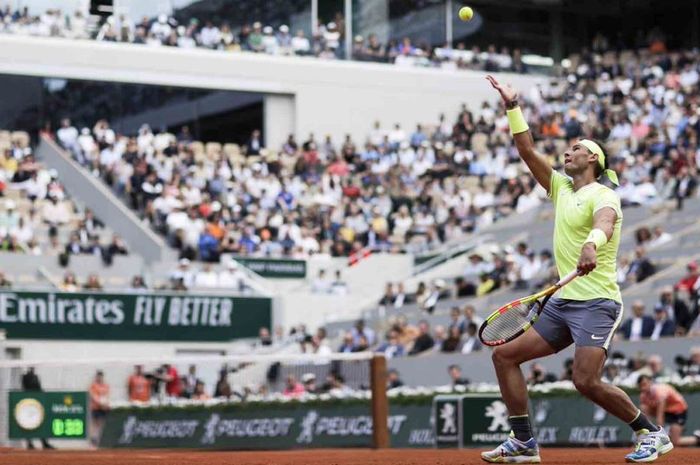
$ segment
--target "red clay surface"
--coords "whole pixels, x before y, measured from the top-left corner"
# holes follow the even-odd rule
[[[0,450],[0,464],[5,465],[190,465],[470,465],[483,464],[477,450],[394,449],[378,451],[362,449],[326,449],[270,452],[223,452],[156,450],[111,450],[89,451],[42,451]],[[542,451],[543,463],[549,465],[568,465],[577,464],[596,465],[623,464],[625,455],[630,449],[546,449]],[[700,448],[677,448],[654,463],[661,465],[700,465]]]

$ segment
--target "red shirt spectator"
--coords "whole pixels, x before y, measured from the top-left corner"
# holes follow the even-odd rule
[[[348,175],[350,171],[347,163],[343,159],[339,158],[334,161],[328,168],[328,173],[333,175],[337,175],[343,177]]]
[[[289,397],[298,397],[305,393],[305,389],[303,385],[297,381],[294,375],[289,375],[286,381],[286,385],[283,391],[283,395]]]
[[[170,365],[166,365],[166,370],[165,374],[167,379],[165,388],[167,396],[178,397],[181,395],[182,389],[182,384],[177,370],[174,366]]]
[[[675,286],[677,290],[682,290],[687,292],[692,293],[697,291],[697,282],[700,275],[698,272],[698,264],[695,262],[691,262],[687,265],[688,275],[680,280]]]

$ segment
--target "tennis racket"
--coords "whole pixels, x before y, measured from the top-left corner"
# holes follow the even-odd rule
[[[479,338],[486,346],[497,346],[507,343],[520,336],[531,327],[538,318],[547,302],[552,295],[579,275],[578,270],[574,270],[550,287],[538,293],[512,301],[492,313],[481,326],[479,332]]]

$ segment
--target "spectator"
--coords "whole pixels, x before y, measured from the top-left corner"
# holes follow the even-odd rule
[[[227,366],[223,366],[219,373],[219,377],[216,384],[214,392],[214,398],[230,398],[232,394],[232,389],[228,381],[228,375],[229,371]]]
[[[309,394],[319,394],[320,392],[318,387],[316,384],[316,375],[313,373],[306,373],[302,375],[302,381],[305,392]]]
[[[236,292],[242,292],[245,288],[246,278],[244,273],[239,269],[238,264],[233,260],[231,260],[226,262],[224,269],[219,272],[217,281],[219,288],[227,289]]]
[[[541,364],[537,362],[533,362],[530,367],[530,373],[528,376],[527,383],[532,386],[533,385],[552,382],[556,382],[556,377],[552,374],[547,372]]]
[[[466,326],[467,322],[465,320],[462,316],[461,312],[458,306],[453,306],[450,311],[450,323],[448,327],[448,332],[452,332],[452,328],[457,328],[460,334],[464,333]]]
[[[0,289],[8,289],[12,288],[12,282],[8,280],[3,272],[0,272]]]
[[[700,277],[700,273],[698,271],[698,266],[697,262],[693,261],[688,263],[687,268],[687,275],[678,282],[675,286],[676,289],[682,291],[686,291],[693,295],[697,296],[699,286],[698,283]]]
[[[620,333],[625,339],[633,341],[649,338],[652,336],[655,328],[655,322],[654,318],[644,314],[645,307],[643,301],[637,299],[632,306],[633,316],[629,317],[620,327]]]
[[[69,271],[64,274],[64,279],[59,287],[61,291],[68,292],[77,292],[79,288],[75,275]]]
[[[296,380],[296,378],[293,374],[289,374],[286,380],[285,388],[283,391],[283,395],[286,397],[290,397],[294,398],[299,397],[305,393],[304,386]]]
[[[99,441],[107,414],[110,408],[109,400],[110,386],[104,382],[104,371],[98,370],[92,383],[89,390],[91,420],[92,420],[90,431],[90,441],[95,448],[99,443]]]
[[[198,400],[202,401],[212,399],[205,391],[205,385],[201,380],[197,380],[191,398],[194,400]]]
[[[448,353],[455,352],[461,349],[461,333],[459,327],[455,326],[450,326],[448,333],[448,337],[442,342],[441,351]]]
[[[324,269],[320,269],[318,275],[318,277],[312,282],[311,289],[313,293],[321,294],[325,294],[329,293],[332,285],[332,283],[326,276],[326,272]]]
[[[27,371],[22,375],[21,384],[23,391],[36,392],[42,391],[41,383],[39,378],[35,371],[34,367],[29,367]],[[41,441],[43,449],[55,449],[45,438],[42,438]],[[32,439],[28,438],[27,441],[27,445],[28,449],[35,449]]]
[[[365,321],[362,319],[360,319],[355,322],[355,324],[351,332],[352,336],[354,345],[356,345],[359,343],[360,337],[365,337],[367,341],[368,345],[374,345],[376,339],[374,330],[365,326]]]
[[[190,365],[188,369],[188,373],[182,378],[182,396],[186,398],[193,398],[193,397],[198,380],[196,372],[196,365]]]
[[[136,365],[134,369],[134,373],[129,377],[127,385],[128,385],[128,392],[129,400],[133,402],[148,402],[151,397],[151,383],[143,374],[143,365]]]
[[[635,259],[631,262],[628,273],[628,279],[632,278],[632,282],[641,282],[643,281],[655,273],[655,267],[646,256],[646,251],[641,245],[635,248]]]
[[[673,239],[672,235],[664,231],[661,226],[655,226],[653,234],[648,243],[648,248],[654,248],[659,247],[669,242]]]
[[[178,268],[170,274],[170,278],[172,282],[176,282],[180,281],[185,288],[189,288],[193,286],[195,278],[195,273],[191,270],[190,265],[190,260],[186,258],[181,258],[178,263]]]
[[[405,355],[405,350],[404,346],[400,343],[397,330],[391,329],[387,335],[386,341],[379,346],[376,350],[376,352],[381,353],[388,359],[396,357],[400,357]]]
[[[433,338],[430,334],[430,328],[429,323],[425,320],[421,320],[418,325],[418,335],[415,339],[412,347],[410,351],[409,350],[409,355],[417,355],[431,349],[435,346],[435,342]]]
[[[673,286],[666,286],[662,288],[659,300],[657,306],[661,306],[665,309],[669,319],[674,321],[676,325],[676,329],[681,331],[684,335],[691,325],[694,318],[684,301],[679,299],[674,294]]]
[[[203,267],[200,271],[196,273],[194,281],[194,287],[201,288],[214,288],[218,287],[218,277],[217,273],[213,270],[211,264],[208,263],[203,265]]]
[[[390,369],[387,373],[387,390],[398,388],[404,386],[404,382],[400,378],[399,372],[394,369]]]
[[[467,331],[463,343],[461,350],[462,354],[466,354],[482,350],[483,346],[477,334],[478,329],[476,324],[474,322],[470,322],[467,326]]]
[[[99,278],[96,273],[91,273],[88,277],[87,282],[83,285],[83,289],[89,291],[102,291],[103,289],[102,285],[100,282]]]
[[[259,344],[264,347],[265,346],[269,346],[273,345],[273,340],[270,333],[269,329],[266,327],[261,327],[259,330]]]
[[[354,352],[355,347],[353,334],[349,331],[344,334],[343,341],[341,345],[338,350],[339,353],[345,353]]]
[[[330,293],[332,294],[342,296],[346,295],[348,291],[347,283],[342,280],[342,274],[340,270],[335,270],[335,281],[331,282]]]
[[[126,290],[131,293],[143,293],[148,291],[148,287],[145,282],[143,276],[139,275],[135,275],[132,279],[130,287]]]
[[[448,367],[448,372],[451,380],[451,384],[453,388],[459,386],[468,386],[471,382],[467,379],[462,377],[462,372],[461,368],[457,365],[453,364]]]
[[[657,340],[661,337],[666,337],[673,336],[675,332],[675,323],[669,319],[666,309],[662,304],[656,304],[654,311],[654,317],[655,321],[654,328],[650,337],[651,340]]]
[[[476,315],[474,306],[470,304],[466,304],[463,309],[464,315],[465,329],[468,324],[473,323],[478,327],[480,327],[484,320],[480,316]]]
[[[166,395],[172,397],[176,398],[181,396],[182,392],[182,383],[177,370],[172,364],[165,364],[162,366],[163,372],[162,381],[166,382],[165,383],[165,391]]]

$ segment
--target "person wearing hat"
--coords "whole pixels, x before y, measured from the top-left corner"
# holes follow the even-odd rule
[[[531,428],[528,410],[528,393],[521,367],[523,363],[551,355],[575,343],[572,377],[575,386],[580,393],[612,415],[627,423],[636,436],[635,448],[624,459],[633,462],[651,462],[674,448],[666,431],[641,411],[623,390],[600,379],[610,343],[623,317],[621,292],[617,282],[617,259],[622,227],[621,197],[603,181],[618,187],[619,180],[602,145],[592,139],[578,139],[563,154],[563,174],[553,169],[546,156],[537,150],[525,116],[519,105],[519,92],[509,85],[500,84],[493,76],[486,76],[489,83],[500,94],[518,153],[538,183],[544,188],[554,205],[553,250],[559,278],[577,271],[578,277],[562,288],[558,296],[549,299],[532,329],[508,343],[495,348],[492,355],[502,396],[507,407],[512,434],[499,446],[480,455],[484,461],[496,463],[514,461],[540,462],[539,448]],[[664,321],[665,309],[657,316],[653,335],[667,334],[673,323]]]
[[[308,394],[318,394],[320,391],[317,385],[317,379],[315,374],[310,372],[302,375],[302,378],[301,378],[304,389]]]
[[[280,53],[287,55],[291,53],[291,46],[292,38],[290,33],[289,28],[286,24],[282,24],[278,29],[277,37],[276,37],[279,48]]]
[[[248,49],[254,52],[260,52],[264,51],[263,40],[262,28],[262,24],[256,21],[253,25],[253,29],[248,36],[247,43]]]

